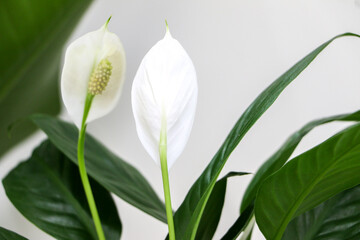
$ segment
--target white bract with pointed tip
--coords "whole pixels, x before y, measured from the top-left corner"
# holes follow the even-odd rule
[[[61,90],[63,101],[71,117],[76,125],[80,128],[82,121],[85,101],[88,94],[92,94],[94,96],[86,123],[101,117],[110,112],[115,106],[120,96],[124,80],[125,66],[125,55],[122,44],[116,34],[109,32],[106,23],[103,27],[96,31],[88,33],[71,43],[66,51],[64,65],[61,80]]]
[[[159,147],[160,135],[162,124],[166,124],[167,146],[167,161],[169,169],[183,150],[188,140],[191,130],[195,113],[198,92],[196,74],[194,66],[189,56],[179,42],[172,37],[167,29],[165,37],[153,46],[143,59],[136,74],[132,88],[132,106],[138,135],[143,145],[151,157],[159,164]]]

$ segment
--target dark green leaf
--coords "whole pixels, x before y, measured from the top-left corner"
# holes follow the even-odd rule
[[[227,232],[221,239],[222,240],[235,240],[246,227],[249,223],[253,214],[253,205],[249,205],[240,215],[233,225],[231,227]]]
[[[281,146],[279,150],[268,159],[259,169],[248,186],[243,198],[241,209],[242,210],[248,207],[255,199],[256,194],[262,182],[269,176],[281,168],[286,162],[290,157],[304,136],[310,132],[311,130],[320,125],[334,121],[360,121],[360,111],[356,111],[358,112],[353,113],[334,116],[320,119],[312,121],[307,124],[299,130],[290,136],[285,143]]]
[[[279,150],[274,154],[261,166],[248,186],[246,191],[244,195],[241,207],[241,212],[253,205],[258,189],[263,181],[269,176],[273,173],[280,169],[286,162],[290,157],[304,136],[317,126],[328,123],[334,121],[360,121],[360,111],[353,113],[333,116],[312,121],[307,124],[299,130],[290,136],[285,143],[281,146]],[[253,214],[248,217],[251,218]]]
[[[283,236],[282,240],[333,240],[360,239],[360,185],[342,192],[313,209],[308,211],[292,220],[288,226]]]
[[[273,103],[285,88],[312,62],[320,52],[326,48],[331,42],[340,37],[349,36],[360,37],[359,35],[348,33],[337,36],[324,43],[309,54],[297,63],[275,81],[257,97],[253,103],[249,106],[230,132],[225,141],[211,161],[201,175],[193,185],[187,195],[184,201],[174,215],[176,237],[178,240],[183,239],[194,239],[198,226],[199,222],[207,201],[219,175],[227,160],[238,144],[252,126]]]
[[[78,168],[62,153],[52,144],[47,140],[40,145],[33,153],[29,160],[19,164],[15,169],[13,169],[3,181],[4,188],[8,197],[13,204],[27,219],[46,232],[58,239],[63,240],[75,239],[78,240],[87,240],[92,239],[97,240],[97,236],[81,181]],[[117,210],[110,193],[97,183],[91,179],[90,180],[95,200],[106,237],[109,240],[119,240],[121,233],[121,225]]]
[[[287,225],[293,218],[314,207],[338,193],[354,186],[360,183],[359,170],[360,172],[360,124],[357,124],[339,133],[317,146],[291,160],[283,167],[265,180],[259,189],[255,202],[255,212],[256,220],[260,229],[266,238],[270,240],[280,240]]]
[[[213,190],[206,205],[204,212],[200,221],[199,227],[197,233],[196,240],[207,240],[212,239],[215,232],[217,228],[221,215],[224,203],[227,184],[227,180],[229,177],[246,175],[250,173],[238,172],[230,172],[225,176],[221,179],[217,181]]]
[[[114,193],[127,202],[154,217],[166,223],[166,217],[165,206],[147,181],[138,170],[111,152],[104,146],[87,133],[85,141],[85,160],[88,173],[92,177],[103,186],[110,191]],[[51,142],[77,165],[77,148],[78,130],[75,126],[52,117],[43,115],[35,115],[30,119],[41,129],[47,134]]]
[[[0,6],[0,108],[0,156],[7,150],[35,130],[35,126],[27,121],[17,124],[9,140],[7,133],[7,127],[15,121],[34,113],[40,113],[57,114],[60,109],[58,90],[59,71],[62,48],[70,34],[85,11],[93,0],[34,0],[30,1],[18,0],[2,0]]]
[[[5,229],[1,227],[0,228],[0,240],[27,240],[27,239],[9,230]]]

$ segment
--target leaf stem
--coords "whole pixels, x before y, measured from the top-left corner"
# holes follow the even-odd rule
[[[175,240],[175,230],[174,225],[172,208],[171,203],[171,199],[169,183],[168,171],[167,160],[167,132],[166,121],[163,117],[160,137],[160,141],[159,148],[160,158],[161,168],[163,183],[164,192],[166,209],[167,220],[168,224],[169,236],[169,240]]]
[[[89,206],[99,240],[105,240],[105,236],[102,228],[101,223],[93,195],[87,174],[86,169],[84,155],[84,151],[85,135],[87,124],[86,126],[86,121],[91,105],[94,95],[88,94],[86,98],[83,117],[81,127],[79,134],[78,143],[78,164],[81,178],[84,189]]]

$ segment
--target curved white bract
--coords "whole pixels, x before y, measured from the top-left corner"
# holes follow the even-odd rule
[[[88,93],[89,86],[88,86],[91,75],[101,61],[106,61],[110,63],[112,68],[110,77],[104,90],[99,94],[94,97],[86,123],[103,116],[110,112],[115,106],[120,96],[124,80],[125,66],[125,55],[122,44],[116,34],[109,32],[106,23],[103,27],[96,31],[88,33],[71,43],[66,51],[64,65],[61,80],[61,91],[64,104],[75,124],[80,128],[83,116],[85,100]]]
[[[183,150],[188,140],[191,130],[195,113],[197,98],[197,82],[195,69],[190,58],[178,41],[173,38],[167,30],[165,37],[152,47],[143,59],[135,77],[132,88],[132,106],[138,135],[143,145],[151,157],[159,164],[159,146],[160,134],[162,123],[166,123],[167,135],[167,155],[168,167],[170,168]]]

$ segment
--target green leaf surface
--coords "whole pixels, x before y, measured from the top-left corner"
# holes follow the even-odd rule
[[[16,233],[1,227],[0,228],[0,240],[27,240],[27,239],[21,236]]]
[[[255,200],[256,194],[260,186],[265,179],[272,174],[281,168],[286,162],[290,157],[304,136],[306,135],[317,126],[335,121],[360,121],[360,110],[354,113],[338,115],[324,118],[312,121],[307,124],[290,136],[285,143],[281,146],[279,150],[272,155],[259,169],[248,186],[245,192],[241,206],[241,214],[246,209],[250,207],[253,209],[253,204]],[[247,217],[251,218],[252,214]],[[235,228],[236,222],[234,225],[234,230]]]
[[[341,240],[360,239],[360,185],[342,192],[338,194],[334,197],[324,202],[315,208],[306,212],[292,220],[286,229],[282,239],[285,240]]]
[[[276,240],[281,239],[283,232],[290,221],[295,217],[311,209],[340,192],[360,184],[360,179],[359,175],[360,167],[360,124],[357,124],[344,130],[317,146],[291,160],[283,167],[265,180],[259,189],[255,202],[255,212],[256,220],[261,231],[268,240]]]
[[[95,229],[81,181],[78,168],[62,153],[52,144],[47,140],[40,145],[33,153],[29,160],[21,163],[7,175],[3,181],[4,188],[8,197],[13,204],[26,218],[38,227],[49,234],[60,240],[67,240],[71,239],[82,240],[97,239]],[[119,240],[122,228],[115,204],[109,192],[90,178],[90,181],[106,237],[109,240]]]
[[[158,219],[165,223],[167,223],[164,203],[160,200],[151,186],[138,170],[111,152],[94,138],[86,133],[85,144],[85,161],[88,174],[108,190],[112,192],[130,204]],[[35,115],[30,118],[36,125],[45,132],[52,143],[77,165],[77,149],[78,129],[73,125],[49,116],[43,115]]]
[[[18,0],[2,0],[0,6],[0,108],[0,157],[11,147],[35,130],[35,126],[28,122],[20,122],[12,132],[10,139],[6,131],[10,124],[34,113],[45,113],[54,115],[58,113],[60,109],[58,83],[60,75],[60,64],[62,48],[84,12],[93,0],[34,0],[30,1]]]
[[[198,226],[207,201],[216,182],[216,180],[230,155],[247,132],[263,114],[273,103],[281,93],[318,55],[324,49],[333,41],[338,38],[347,36],[360,37],[358,34],[346,33],[337,36],[324,43],[317,48],[297,63],[275,81],[259,95],[251,105],[246,109],[244,113],[237,122],[214,157],[200,176],[192,186],[184,200],[174,216],[176,237],[178,240],[182,239],[186,240],[195,238]]]
[[[200,222],[196,237],[196,240],[207,240],[212,239],[215,232],[219,223],[224,203],[228,177],[239,176],[250,174],[243,172],[231,172],[216,182],[215,186],[210,196],[206,206]]]
[[[317,126],[331,122],[336,121],[360,121],[360,110],[354,113],[338,115],[320,119],[312,121],[307,124],[290,136],[277,152],[274,153],[259,169],[248,186],[244,195],[241,207],[241,210],[247,208],[250,204],[254,202],[257,192],[262,182],[269,176],[281,168],[286,162],[290,157],[302,139],[306,135]]]

